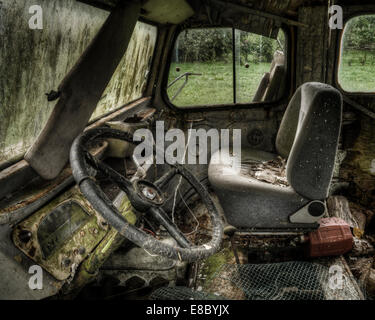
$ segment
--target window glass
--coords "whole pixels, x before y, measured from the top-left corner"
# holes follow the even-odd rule
[[[232,46],[232,30],[229,28],[224,28],[217,29],[212,28],[208,29],[192,29],[184,31],[179,35],[175,44],[169,76],[168,83],[168,95],[171,102],[177,106],[194,106],[233,103],[233,69]]]
[[[345,27],[341,48],[341,55],[338,76],[339,85],[346,91],[351,92],[375,92],[375,79],[374,75],[375,71],[375,15],[361,15],[353,18],[349,20]]]
[[[112,77],[92,117],[94,119],[115,109],[142,96],[147,82],[150,69],[157,36],[157,27],[141,22],[137,22],[136,26],[125,54]]]
[[[170,102],[179,107],[212,105],[238,103],[247,103],[277,100],[283,92],[286,77],[285,54],[285,39],[284,32],[280,30],[277,40],[244,31],[220,28],[192,29],[183,31],[177,38],[174,48],[168,82],[167,92]]]
[[[285,80],[285,63],[284,55],[285,39],[284,32],[280,29],[277,39],[273,39],[259,35],[239,30],[235,30],[236,69],[236,102],[241,103],[246,103],[254,101],[254,97],[264,77],[269,77],[273,71],[273,77],[278,77],[279,75],[274,72],[283,73],[280,77],[280,82],[276,79],[273,80],[280,83],[278,85],[283,85],[282,81]],[[259,95],[264,91],[263,96],[259,97],[257,102],[264,101],[271,101],[275,100],[279,97],[278,92],[272,96],[269,92],[267,99],[266,86],[263,90],[258,91]],[[280,64],[280,68],[276,70],[270,70],[277,68],[276,64]],[[274,68],[271,67],[274,60]]]
[[[107,18],[109,12],[72,0],[61,1],[37,0],[37,10],[30,14],[29,8],[36,5],[35,1],[27,0],[1,0],[0,5],[0,146],[0,163],[22,154],[29,148],[44,126],[56,102],[47,102],[46,93],[57,89],[64,77],[74,65]],[[34,16],[37,11],[43,14],[39,16],[40,22],[36,21]],[[34,28],[35,24],[38,28]]]

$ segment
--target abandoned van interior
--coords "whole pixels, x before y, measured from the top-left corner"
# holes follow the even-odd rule
[[[0,298],[6,300],[268,300],[371,300],[375,298],[375,7],[374,1],[327,0],[1,0],[0,9]]]

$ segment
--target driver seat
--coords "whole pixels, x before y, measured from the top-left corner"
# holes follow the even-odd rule
[[[209,180],[218,197],[225,214],[228,223],[239,229],[263,230],[312,229],[318,227],[317,221],[326,213],[325,201],[328,195],[333,173],[342,119],[342,97],[339,91],[329,85],[315,82],[310,82],[304,84],[297,89],[290,102],[283,117],[276,139],[276,154],[246,148],[242,148],[241,155],[241,170],[231,170],[231,162],[228,155],[219,151],[213,154],[209,165],[208,174]],[[272,183],[272,179],[262,179],[249,175],[249,169],[258,164],[261,168],[268,167],[277,162],[278,158],[286,159],[286,169],[273,180],[284,179],[284,184]],[[266,170],[271,174],[279,170]]]

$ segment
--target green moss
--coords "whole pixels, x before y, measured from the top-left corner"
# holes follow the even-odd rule
[[[66,75],[80,57],[84,50],[95,36],[108,16],[108,12],[72,0],[60,1],[50,1],[44,0],[37,2],[43,7],[43,30],[29,30],[28,21],[31,17],[27,9],[30,5],[30,0],[18,0],[16,1],[0,1],[1,11],[0,31],[1,35],[0,50],[0,162],[8,160],[27,151],[45,125],[56,103],[55,101],[48,102],[44,94],[52,89],[56,90]]]
[[[202,266],[201,273],[201,277],[200,275],[202,282],[201,284],[204,288],[208,283],[216,273],[223,265],[233,263],[234,258],[234,254],[233,252],[229,247],[225,246],[222,250],[203,261]]]
[[[78,265],[85,260],[91,251],[101,242],[108,232],[98,225],[98,219],[95,211],[84,197],[76,186],[67,192],[58,197],[54,200],[18,225],[14,230],[12,236],[14,242],[19,249],[54,276],[57,280],[65,280],[72,274],[71,269],[73,264]],[[70,219],[66,232],[68,237],[62,242],[53,243],[50,239],[46,239],[41,243],[42,238],[39,231],[42,222],[57,206],[70,201],[80,205],[71,205],[69,215]],[[32,238],[29,242],[25,243],[20,240],[19,233],[22,230],[28,230],[33,234]],[[52,244],[54,244],[50,253],[46,258],[41,246],[47,247]],[[70,234],[68,229],[76,224],[80,227]],[[60,234],[64,234],[64,230],[65,224],[60,229]],[[87,216],[82,211],[82,207],[87,212]],[[70,261],[66,265],[62,261]],[[46,231],[44,235],[49,236]],[[80,252],[83,247],[84,251]],[[56,231],[52,234],[56,235]]]
[[[137,218],[132,209],[131,204],[127,197],[125,196],[123,199],[119,208],[120,213],[121,213],[130,224],[134,225],[136,222]]]

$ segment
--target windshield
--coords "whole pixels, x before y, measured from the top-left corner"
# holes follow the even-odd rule
[[[39,6],[35,6],[34,1],[26,0],[3,0],[0,5],[1,20],[0,63],[0,163],[18,156],[26,152],[45,125],[56,101],[48,102],[46,94],[57,89],[63,79],[84,51],[96,34],[108,16],[106,11],[71,0],[65,2],[39,1]]]
[[[68,5],[61,6],[44,1],[42,15],[43,22],[42,29],[30,29],[28,22],[32,16],[26,8],[32,7],[31,1],[22,0],[3,2],[2,12],[5,18],[3,22],[4,40],[0,44],[0,56],[1,60],[0,77],[0,164],[8,160],[14,159],[24,154],[33,143],[45,125],[57,101],[48,102],[46,94],[56,90],[64,77],[74,65],[101,27],[108,15],[106,11],[71,0]],[[157,27],[141,22],[137,22],[127,50],[118,66],[109,83],[91,118],[93,120],[130,102],[142,97],[147,81],[150,69],[157,36]],[[24,23],[18,19],[12,19],[16,14],[24,17]]]

